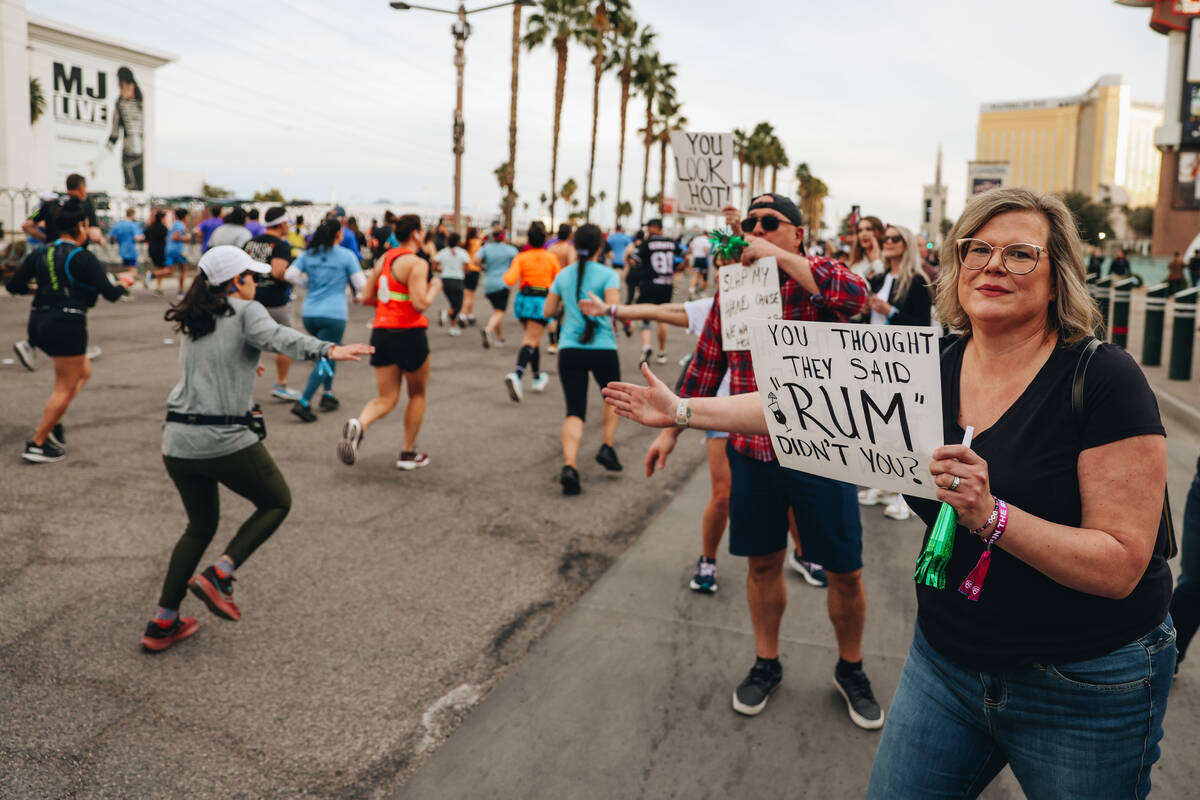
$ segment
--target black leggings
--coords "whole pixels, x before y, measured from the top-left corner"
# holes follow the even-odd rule
[[[588,377],[590,373],[602,389],[609,383],[621,380],[618,355],[616,350],[569,348],[559,351],[557,364],[566,404],[566,417],[574,416],[586,421]]]
[[[188,517],[188,526],[173,550],[159,603],[162,607],[177,610],[185,595],[187,585],[217,530],[219,521],[219,483],[256,505],[256,510],[242,525],[225,551],[238,567],[280,526],[290,510],[291,495],[285,480],[265,447],[260,442],[230,455],[207,459],[186,459],[164,456],[167,472],[176,485]]]
[[[464,288],[464,284],[463,279],[443,278],[443,291],[450,306],[450,315],[451,319],[455,319],[462,308]]]

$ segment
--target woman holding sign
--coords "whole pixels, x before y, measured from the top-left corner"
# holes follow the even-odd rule
[[[871,292],[868,302],[870,324],[929,326],[931,321],[932,296],[922,271],[921,263],[911,230],[901,226],[887,225],[882,238],[882,252],[885,270],[868,278]],[[900,521],[910,519],[912,512],[899,494],[888,494],[873,488],[859,490],[859,504],[870,506],[886,502],[885,516]]]
[[[1082,250],[1070,211],[1056,196],[999,188],[973,198],[947,238],[937,296],[938,315],[963,336],[942,355],[944,441],[958,442],[969,425],[976,430],[972,446],[946,445],[934,451],[930,468],[941,500],[957,512],[959,527],[947,569],[949,589],[918,586],[918,623],[874,764],[868,798],[977,796],[1007,763],[1029,797],[1145,797],[1150,791],[1150,768],[1157,759],[1175,656],[1175,633],[1170,616],[1169,534],[1162,521],[1166,464],[1164,433],[1152,392],[1134,361],[1118,347],[1092,344],[1100,317],[1085,286]],[[614,383],[604,393],[620,414],[660,427],[672,424],[680,401],[654,380],[649,388]],[[691,426],[765,432],[763,412],[744,397],[690,400]],[[933,501],[909,498],[915,511],[931,526],[940,508]]]

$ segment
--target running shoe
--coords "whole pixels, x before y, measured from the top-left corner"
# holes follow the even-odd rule
[[[867,488],[858,490],[858,501],[860,505],[867,506],[872,506],[877,505],[886,500],[885,493],[880,490],[872,488]]]
[[[429,465],[430,459],[427,454],[414,451],[402,451],[399,455],[398,459],[396,463],[396,468],[409,471]]]
[[[291,413],[296,416],[302,421],[307,423],[315,421],[318,419],[317,415],[312,411],[310,407],[304,404],[300,401],[296,401],[290,410]]]
[[[696,592],[706,594],[713,594],[717,592],[718,588],[716,580],[717,571],[715,562],[702,557],[698,560],[696,572],[690,583],[690,589]]]
[[[164,628],[155,620],[150,621],[140,642],[145,651],[152,652],[162,652],[177,642],[192,636],[198,630],[198,623],[195,617],[177,617],[170,626]]]
[[[640,366],[640,363],[648,363],[652,355],[652,349],[649,347],[643,347],[641,354],[639,366]]]
[[[582,492],[578,470],[569,466],[563,466],[560,478],[563,494],[568,495],[577,495]]]
[[[846,701],[850,718],[860,729],[875,730],[881,728],[884,723],[884,714],[873,693],[869,680],[862,669],[857,670],[845,677],[839,676],[835,668],[835,685]]]
[[[151,281],[152,277],[150,271],[148,271],[143,274],[143,284],[148,291],[151,287]]]
[[[473,314],[467,316],[467,325],[472,326],[476,326],[476,316]]]
[[[88,360],[94,360],[98,358],[102,355],[102,349],[98,346],[93,346],[88,348],[85,354]]]
[[[438,316],[438,327],[445,327],[448,321],[448,314],[445,309],[441,309]]]
[[[489,349],[492,345],[492,337],[490,332],[485,328],[480,330],[482,346],[485,349]]]
[[[65,450],[65,435],[63,425],[59,423],[55,425],[50,433],[47,437],[47,441],[51,442],[57,447]]]
[[[275,384],[272,390],[272,396],[278,399],[293,402],[300,400],[303,395],[299,392],[290,388],[284,384]]]
[[[602,444],[596,454],[595,460],[603,466],[609,471],[622,471],[623,467],[619,461],[615,450],[607,444]]]
[[[627,338],[632,337],[633,333],[633,327],[630,321],[625,321],[623,324],[624,332]]]
[[[22,457],[26,461],[37,463],[51,463],[62,461],[66,454],[65,449],[55,445],[48,436],[44,443],[40,446],[31,441],[27,441]]]
[[[189,590],[208,607],[213,614],[222,618],[233,621],[240,621],[241,613],[237,605],[233,601],[232,583],[237,579],[233,576],[222,579],[217,575],[214,566],[209,566],[201,574],[194,577],[188,583]]]
[[[355,418],[351,418],[343,426],[342,438],[337,447],[337,453],[340,460],[347,465],[353,465],[356,460],[358,450],[363,438],[363,429],[361,423]]]
[[[510,397],[514,402],[518,402],[522,399],[523,395],[521,383],[521,376],[514,372],[505,375],[504,382]]]
[[[658,352],[655,359],[657,364],[666,364],[668,361],[668,356],[666,352]]]
[[[547,347],[547,355],[556,355],[558,352],[558,348],[557,344],[549,344]]]
[[[452,326],[447,330],[448,335],[453,336],[462,336],[462,331],[461,327],[456,326]]]
[[[770,695],[781,683],[782,670],[780,665],[758,658],[746,677],[733,693],[733,709],[740,714],[751,716],[759,714],[765,707]]]
[[[27,340],[17,341],[12,347],[22,365],[29,371],[34,371],[36,366],[36,353],[34,349]]]
[[[533,391],[539,393],[544,391],[549,381],[549,374],[545,372],[535,373],[532,379],[532,383],[531,387]]]
[[[803,577],[806,583],[815,587],[828,587],[828,579],[821,565],[801,558],[793,548],[788,559],[789,566]]]
[[[892,502],[887,505],[884,511],[884,515],[894,520],[901,521],[907,520],[912,517],[912,512],[901,495],[896,494]]]
[[[319,402],[319,408],[323,411],[336,411],[340,407],[340,403],[332,393],[324,392]]]

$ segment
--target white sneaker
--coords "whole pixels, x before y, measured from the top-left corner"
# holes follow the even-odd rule
[[[100,357],[102,353],[102,349],[97,346],[93,346],[88,348],[85,355],[90,360],[94,360]]]
[[[532,390],[539,393],[544,391],[549,381],[549,375],[545,372],[540,372],[535,375],[532,380]]]
[[[518,402],[522,399],[523,395],[521,384],[521,377],[514,372],[506,375],[504,379],[505,384],[511,398],[514,402]]]
[[[13,349],[21,363],[27,370],[34,371],[36,367],[36,352],[30,343],[26,340],[16,342],[13,346]]]
[[[453,336],[462,336],[462,329],[457,326],[451,326],[448,330],[448,335]]]
[[[888,505],[884,511],[885,516],[898,521],[903,521],[909,519],[912,515],[912,511],[907,505],[902,496],[897,495],[893,502]]]
[[[555,344],[549,344],[547,347],[547,354],[552,355],[556,355],[558,352],[558,346]]]
[[[885,501],[885,494],[880,490],[872,488],[858,490],[858,501],[860,505],[867,506],[873,506]]]
[[[293,402],[300,400],[302,396],[301,393],[285,385],[275,384],[272,390],[272,396],[278,399]]]
[[[659,352],[656,356],[655,360],[657,364],[666,364],[668,361],[668,356],[666,352]]]
[[[447,310],[443,309],[439,311],[438,322],[439,327],[444,327],[447,323],[448,319],[448,315]]]

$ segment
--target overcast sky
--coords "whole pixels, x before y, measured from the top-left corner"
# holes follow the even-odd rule
[[[1163,101],[1167,39],[1148,28],[1149,10],[1120,7],[1109,0],[792,0],[689,0],[635,0],[635,14],[658,31],[661,56],[678,65],[677,89],[692,130],[717,131],[772,122],[794,165],[803,160],[830,188],[825,221],[832,225],[856,203],[867,213],[916,227],[923,184],[932,182],[937,146],[942,143],[951,217],[961,209],[980,103],[1078,94],[1105,73],[1124,73],[1136,100]],[[192,172],[244,194],[276,185],[288,196],[370,203],[376,199],[450,205],[452,194],[451,122],[455,89],[450,15],[389,9],[387,0],[146,2],[138,0],[26,0],[29,11],[177,55],[177,61],[157,71],[159,165]],[[501,195],[492,171],[506,159],[510,74],[511,11],[500,9],[472,15],[473,34],[466,46],[464,206],[495,209]],[[549,186],[555,62],[550,48],[521,53],[516,191],[533,206]],[[571,46],[557,184],[571,177],[585,186],[591,119],[591,68],[587,52]],[[614,76],[603,83],[595,186],[613,199],[616,185],[619,86]],[[645,102],[635,97],[630,108],[623,195],[632,201],[640,193],[642,149],[635,140],[645,115]],[[651,163],[650,194],[658,192],[657,152]],[[424,0],[451,8],[452,0]]]

